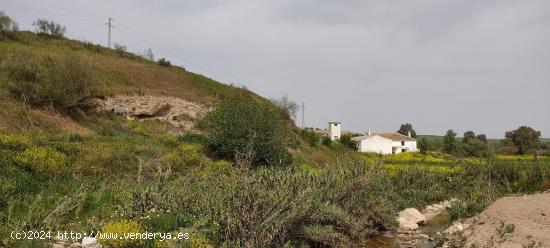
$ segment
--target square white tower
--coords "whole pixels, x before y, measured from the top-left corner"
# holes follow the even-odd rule
[[[339,122],[329,122],[328,133],[331,140],[336,141],[334,140],[339,140],[341,136],[341,123]]]

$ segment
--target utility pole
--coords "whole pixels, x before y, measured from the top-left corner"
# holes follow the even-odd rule
[[[306,104],[302,103],[302,129],[305,128],[305,123],[304,125],[305,121],[304,122],[305,115],[305,105]]]
[[[105,24],[108,25],[108,48],[112,47],[111,46],[111,29],[113,26],[111,23],[112,19],[113,20],[115,19],[110,17],[108,19],[108,23]]]

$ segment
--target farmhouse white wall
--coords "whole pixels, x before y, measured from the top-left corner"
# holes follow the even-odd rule
[[[358,150],[361,152],[372,152],[384,154],[392,154],[392,140],[379,136],[372,136],[372,137],[359,141],[359,145]]]
[[[416,140],[414,141],[405,141],[405,144],[407,151],[414,152],[418,152],[419,150],[417,148],[417,142]]]
[[[401,153],[403,148],[407,152],[417,152],[416,141],[404,141],[404,145],[401,144],[403,144],[402,141],[392,141],[392,147],[395,147],[395,153]]]

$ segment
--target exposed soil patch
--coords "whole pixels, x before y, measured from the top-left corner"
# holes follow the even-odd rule
[[[116,95],[102,99],[96,98],[89,101],[96,111],[110,111],[128,118],[135,119],[156,119],[166,121],[177,127],[183,128],[190,131],[194,125],[194,121],[210,109],[200,104],[187,101],[181,98],[166,96],[140,95]]]
[[[465,221],[466,225],[471,226],[463,233],[467,238],[465,247],[469,247],[475,245],[474,247],[535,247],[550,247],[550,192],[536,194],[510,197],[503,197],[492,204],[485,210],[477,216]]]

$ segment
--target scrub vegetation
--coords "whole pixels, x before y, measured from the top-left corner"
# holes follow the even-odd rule
[[[157,63],[126,52],[123,58],[113,50],[56,36],[17,32],[17,39],[7,37],[0,41],[0,189],[0,247],[34,247],[45,245],[44,241],[10,239],[9,232],[27,230],[58,230],[120,232],[189,232],[190,240],[103,241],[112,247],[360,247],[370,237],[382,231],[396,228],[396,213],[403,208],[424,206],[451,198],[461,199],[450,211],[453,219],[471,216],[482,210],[497,197],[507,194],[533,192],[550,188],[550,158],[543,155],[507,155],[471,156],[444,153],[442,149],[429,149],[419,153],[405,153],[394,155],[362,154],[351,149],[352,143],[327,141],[312,131],[299,131],[291,121],[293,114],[246,90],[225,85],[170,65]],[[79,104],[87,97],[136,92],[143,94],[165,94],[213,106],[212,111],[197,122],[197,132],[177,134],[166,132],[165,123],[154,120],[129,120],[110,112],[96,113]]]

